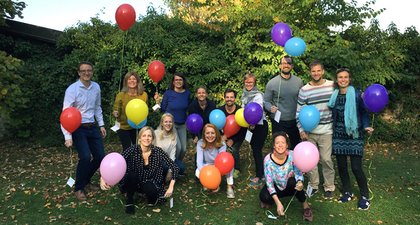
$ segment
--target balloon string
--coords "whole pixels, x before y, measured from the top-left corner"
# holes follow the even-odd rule
[[[284,211],[284,215],[285,214],[289,207],[297,192],[297,190],[295,190],[295,192],[291,199],[290,200]]]
[[[374,128],[375,114],[372,115],[372,120],[371,127]],[[369,143],[372,136],[373,136],[373,132],[372,134],[370,134],[367,140],[367,145],[370,145],[370,143]]]
[[[70,147],[68,148],[70,152],[70,168],[72,168],[69,173],[69,177],[72,177],[73,163],[73,157],[72,148]]]
[[[368,199],[371,200],[374,198],[374,194],[372,190],[371,191],[370,186],[369,184],[372,179],[371,171],[371,167],[373,162],[373,160],[371,160],[368,168],[369,177],[367,182],[369,193],[371,193],[371,197]]]

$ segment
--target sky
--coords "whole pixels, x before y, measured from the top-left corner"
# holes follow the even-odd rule
[[[115,23],[115,12],[119,5],[126,3],[132,5],[136,12],[137,16],[146,14],[146,10],[148,6],[153,5],[156,9],[160,7],[168,11],[164,5],[163,0],[77,0],[23,0],[27,5],[23,12],[24,19],[15,18],[15,20],[34,25],[45,27],[62,31],[67,27],[76,26],[78,22],[88,22],[90,18],[98,15],[101,20],[109,22]],[[380,23],[381,29],[386,29],[391,22],[395,23],[402,33],[407,27],[414,26],[420,32],[420,16],[417,7],[413,5],[418,0],[377,0],[375,4],[372,8],[376,10],[382,8],[386,8],[386,11],[381,14],[378,18]],[[367,0],[358,0],[359,5]]]

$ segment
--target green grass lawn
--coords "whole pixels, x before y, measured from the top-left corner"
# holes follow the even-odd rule
[[[223,178],[220,193],[210,195],[201,191],[201,186],[193,176],[192,148],[187,156],[187,176],[175,184],[174,207],[170,210],[169,203],[151,208],[145,206],[141,198],[137,202],[136,215],[130,216],[124,213],[124,198],[115,187],[107,192],[89,193],[87,202],[80,202],[75,199],[71,188],[65,185],[69,176],[75,177],[76,155],[74,150],[71,158],[69,150],[64,147],[50,148],[33,147],[29,148],[0,144],[1,159],[0,188],[0,224],[44,224],[48,223],[61,224],[258,224],[302,224],[309,223],[302,220],[302,206],[297,200],[293,199],[284,217],[275,220],[267,218],[265,210],[259,207],[258,190],[247,187],[247,181],[254,169],[250,162],[252,157],[247,144],[242,147],[242,174],[235,180],[236,198],[232,200],[226,198],[226,186]],[[420,224],[420,194],[418,145],[406,146],[402,144],[373,144],[368,146],[365,158],[365,172],[368,178],[372,196],[371,207],[368,211],[357,210],[357,200],[342,205],[335,200],[324,200],[322,191],[309,199],[314,215],[313,224]],[[118,144],[107,145],[107,153],[120,148]],[[292,198],[285,198],[281,201],[286,206]],[[341,189],[338,174],[336,173],[337,188]],[[358,196],[358,188],[354,181],[354,192]],[[340,196],[339,190],[335,190],[335,197]],[[274,205],[269,210],[275,214]],[[93,178],[98,181],[98,174]],[[265,154],[270,150],[265,149]]]

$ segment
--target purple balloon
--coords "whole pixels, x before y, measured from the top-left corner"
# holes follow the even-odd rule
[[[288,24],[280,22],[281,23],[276,23],[273,27],[271,31],[272,40],[278,45],[280,46],[284,46],[287,41],[288,40],[292,37],[292,33],[291,29]]]
[[[365,105],[369,111],[376,113],[380,112],[384,109],[388,102],[388,95],[387,91],[385,87],[379,84],[371,84],[365,91],[363,95],[363,98]]]
[[[251,102],[246,105],[244,111],[244,117],[247,123],[251,125],[252,126],[258,124],[258,123],[261,119],[263,115],[263,110],[261,106],[257,103],[255,102]]]
[[[186,127],[190,133],[191,132],[193,134],[198,134],[201,130],[203,127],[204,122],[203,121],[202,117],[198,114],[194,113],[195,114],[190,114],[187,118],[186,123]]]

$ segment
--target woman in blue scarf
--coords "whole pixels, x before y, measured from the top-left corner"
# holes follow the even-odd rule
[[[333,153],[336,157],[339,174],[343,187],[343,194],[338,201],[343,203],[351,201],[354,196],[351,189],[351,185],[347,167],[347,158],[350,157],[352,171],[355,177],[359,187],[361,196],[358,203],[358,208],[367,211],[370,205],[369,196],[369,191],[366,177],[362,168],[362,159],[364,148],[363,132],[365,131],[369,134],[373,132],[373,128],[369,126],[369,118],[359,91],[356,91],[351,84],[351,73],[349,69],[345,68],[341,68],[336,71],[336,79],[335,88],[328,105],[332,108],[334,124],[333,127]]]

